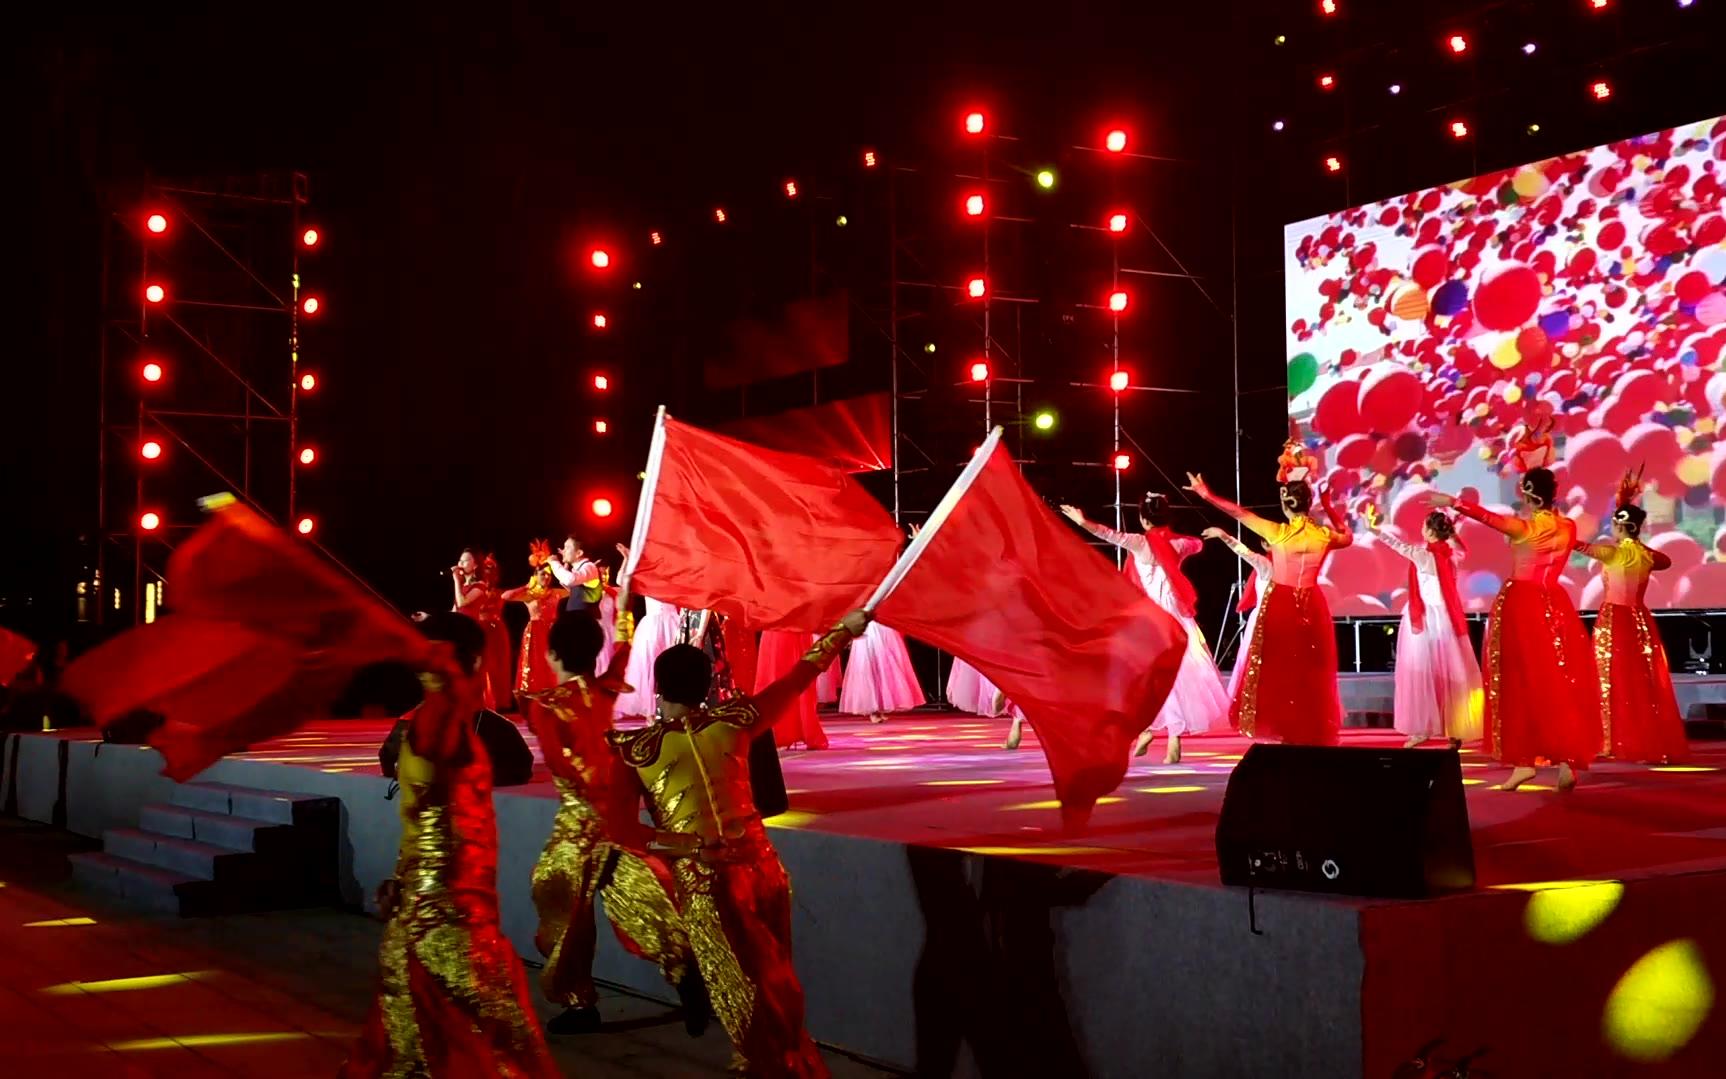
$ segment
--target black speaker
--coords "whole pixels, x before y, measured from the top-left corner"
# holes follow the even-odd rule
[[[749,766],[753,800],[758,811],[764,819],[784,813],[789,807],[788,793],[784,782],[772,729],[768,728],[752,741],[749,754]]]
[[[1229,779],[1215,839],[1223,884],[1387,898],[1419,898],[1471,888],[1476,878],[1458,754],[1452,751],[1320,747],[1261,744],[1250,747]]]

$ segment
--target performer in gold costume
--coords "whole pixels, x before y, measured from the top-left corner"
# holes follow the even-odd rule
[[[532,874],[532,895],[540,920],[535,942],[546,959],[539,981],[546,999],[566,1009],[547,1023],[548,1034],[576,1034],[597,1031],[600,1019],[591,971],[596,943],[595,897],[603,897],[603,910],[627,950],[656,964],[679,993],[689,1034],[699,1036],[707,1026],[710,1007],[672,896],[671,872],[660,859],[646,853],[654,833],[639,821],[639,793],[632,776],[606,742],[617,697],[626,688],[620,676],[628,664],[635,623],[623,595],[615,626],[617,647],[605,676],[595,680],[592,674],[604,641],[601,628],[588,611],[561,614],[547,635],[547,658],[560,684],[528,697],[542,706],[528,713],[561,802],[549,838]]]
[[[718,1016],[734,1045],[733,1071],[761,1077],[827,1076],[827,1069],[804,1026],[804,999],[791,957],[790,883],[754,804],[748,766],[749,745],[835,660],[844,642],[861,635],[869,620],[868,613],[856,610],[822,638],[792,670],[753,696],[741,695],[710,708],[705,704],[712,676],[712,662],[697,648],[680,644],[663,652],[654,666],[662,713],[650,727],[608,735],[623,759],[637,773],[659,832],[654,843],[672,859],[676,894],[689,940]]]
[[[397,765],[403,833],[396,875],[379,888],[379,906],[389,919],[380,948],[381,985],[359,1040],[341,1072],[343,1077],[493,1076],[550,1078],[558,1076],[530,1001],[523,968],[500,926],[496,889],[497,841],[489,760],[474,732],[473,718],[479,706],[484,637],[478,623],[458,613],[432,614],[421,626],[428,637],[449,643],[449,661],[421,674],[426,699],[412,715]]]

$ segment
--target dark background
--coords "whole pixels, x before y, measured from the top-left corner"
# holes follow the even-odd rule
[[[326,239],[301,272],[327,304],[302,346],[323,384],[304,409],[304,437],[325,455],[301,491],[327,548],[406,610],[445,602],[446,568],[464,543],[496,548],[511,579],[531,538],[577,531],[593,550],[625,537],[654,405],[704,424],[887,389],[890,238],[898,236],[900,277],[943,287],[898,290],[905,387],[902,503],[911,521],[932,506],[985,428],[966,370],[982,346],[978,310],[951,291],[981,260],[981,228],[958,211],[989,156],[991,278],[996,294],[1028,302],[993,304],[996,374],[1030,381],[997,384],[994,412],[1039,491],[1111,515],[1109,393],[1093,385],[1108,371],[1110,247],[1126,266],[1186,276],[1132,278],[1120,349],[1138,384],[1197,392],[1128,394],[1122,424],[1136,444],[1126,499],[1203,469],[1221,491],[1233,488],[1237,356],[1247,501],[1267,500],[1271,462],[1284,434],[1280,226],[1320,212],[1726,111],[1716,60],[1723,4],[1644,0],[1592,15],[1581,0],[1440,4],[1346,3],[1337,19],[1291,3],[764,8],[691,18],[671,9],[637,27],[593,19],[589,9],[298,7],[268,15],[183,5],[170,12],[130,7],[21,15],[10,41],[13,110],[8,274],[12,337],[4,392],[0,620],[47,637],[71,616],[73,583],[96,560],[96,380],[104,221],[135,227],[142,181],[298,169],[310,177],[309,217]],[[849,359],[843,366],[732,390],[707,390],[701,373],[732,320],[837,289],[847,295]],[[1231,556],[1211,551],[1194,566],[1210,625],[1234,573]],[[1091,149],[1118,122],[1148,158],[1110,158]],[[1119,205],[1136,216],[1120,240],[1086,229]],[[998,138],[965,140],[959,117],[981,106]],[[1051,437],[1034,437],[1018,421],[1041,406],[1061,416]],[[188,490],[216,489],[189,460],[172,461]],[[613,495],[620,513],[599,522],[585,508],[594,493]],[[1605,75],[1617,92],[1604,106],[1587,101],[1587,81]],[[1446,56],[1441,40],[1458,28],[1472,37],[1466,58]],[[607,276],[582,265],[595,242],[614,255]],[[1054,192],[1040,192],[1028,177],[1046,164],[1061,175]],[[585,388],[601,368],[615,381],[604,402]],[[189,495],[166,508],[172,522],[195,522]],[[1194,533],[1213,519],[1184,507],[1177,525]],[[613,318],[603,337],[586,328],[597,308]],[[1460,143],[1444,131],[1459,116],[1474,130]],[[1337,92],[1314,90],[1319,71],[1338,74]],[[865,146],[881,153],[882,170],[860,167]],[[1329,152],[1347,162],[1340,177],[1321,168]],[[866,481],[890,505],[887,476]]]

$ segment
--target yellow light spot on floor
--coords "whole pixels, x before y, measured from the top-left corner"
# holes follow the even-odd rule
[[[774,827],[794,829],[804,827],[819,818],[820,814],[806,811],[789,810],[774,817],[766,818],[766,822]]]
[[[1465,761],[1460,763],[1462,768],[1486,768],[1494,766],[1494,762],[1486,761]]]
[[[1689,1043],[1711,1010],[1715,993],[1704,962],[1694,940],[1675,940],[1651,950],[1630,967],[1610,993],[1603,1013],[1602,1028],[1605,1040],[1618,1054],[1637,1061],[1650,1062],[1665,1060]]]
[[[1154,794],[1174,794],[1207,791],[1208,787],[1193,785],[1187,786],[1166,786],[1142,788],[1137,789],[1139,793]]]
[[[1651,768],[1650,771],[1666,773],[1703,773],[1720,771],[1716,767],[1697,766],[1665,765]]]
[[[79,926],[96,924],[95,919],[88,917],[70,917],[72,918],[52,919],[26,923],[23,927],[50,927]]]
[[[977,846],[956,848],[960,852],[992,856],[1036,855],[1053,856],[1067,856],[1087,854],[1107,854],[1113,852],[1106,848],[1075,846],[1051,846],[1047,847],[1027,846]]]
[[[1524,914],[1524,925],[1530,937],[1543,943],[1566,944],[1579,939],[1606,920],[1616,908],[1624,892],[1624,886],[1615,880],[1574,886],[1534,890],[1530,896]]]
[[[86,982],[76,981],[45,987],[39,991],[45,995],[68,996],[83,993],[100,993],[142,990],[180,984],[211,975],[212,971],[194,971],[181,973],[113,979]]]
[[[1487,781],[1482,779],[1470,778],[1464,778],[1462,781],[1463,786],[1485,785]]]
[[[1062,807],[1058,800],[1032,802],[1005,807],[1010,810],[1056,810]],[[1098,799],[1096,803],[1098,806],[1122,803],[1124,799],[1118,796],[1106,796]]]
[[[162,1049],[213,1047],[235,1045],[261,1044],[299,1040],[311,1037],[309,1033],[298,1031],[283,1032],[262,1032],[190,1035],[141,1039],[108,1043],[108,1048],[117,1051],[138,1051]]]
[[[932,786],[975,786],[999,784],[1004,781],[1000,779],[947,779],[945,780],[932,780],[926,781],[921,785]]]
[[[1202,774],[1200,769],[1171,766],[1157,766],[1149,769],[1149,774],[1160,776],[1170,775]]]

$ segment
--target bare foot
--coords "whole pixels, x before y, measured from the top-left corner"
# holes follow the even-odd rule
[[[1449,747],[1454,751],[1460,751],[1463,744],[1463,740],[1459,738],[1449,738]]]
[[[1181,736],[1177,734],[1170,734],[1164,760],[1164,764],[1178,764],[1181,760]]]
[[[1022,720],[1015,717],[1012,723],[1008,737],[1002,748],[1009,751],[1019,749],[1022,737]]]
[[[1402,748],[1407,749],[1411,749],[1416,748],[1428,740],[1426,736],[1412,735],[1405,741]]]
[[[1576,787],[1577,777],[1575,771],[1569,763],[1565,762],[1560,764],[1558,768],[1557,789],[1562,792],[1569,791]]]
[[[1506,781],[1499,786],[1498,790],[1513,791],[1536,776],[1537,768],[1524,766],[1515,768]]]
[[[876,712],[869,715],[869,721],[874,724],[881,724],[885,722],[887,717],[884,713]]]
[[[1154,741],[1155,733],[1151,728],[1146,728],[1137,738],[1133,751],[1133,756],[1137,757],[1145,755]]]

